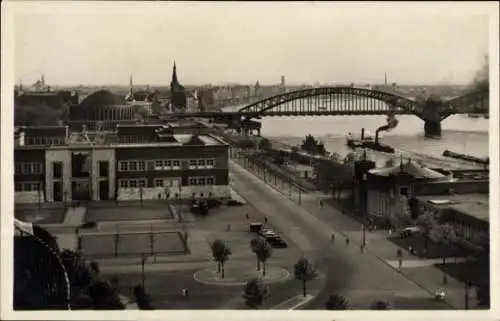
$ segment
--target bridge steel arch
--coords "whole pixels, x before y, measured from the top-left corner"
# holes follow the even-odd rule
[[[319,88],[312,88],[288,92],[266,98],[246,106],[239,109],[237,112],[250,117],[267,116],[319,115],[384,115],[392,112],[398,114],[415,114],[422,119],[421,109],[417,105],[415,101],[393,93],[365,88],[347,87],[321,87]],[[366,98],[361,100],[352,98]],[[381,104],[376,102],[383,102],[386,104]],[[289,102],[292,104],[284,105]]]
[[[453,114],[480,113],[489,113],[489,89],[479,89],[481,90],[472,91],[460,96],[451,99],[443,102],[443,106],[440,112],[442,120]]]

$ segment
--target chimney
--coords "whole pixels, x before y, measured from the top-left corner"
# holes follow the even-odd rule
[[[361,131],[361,140],[363,140],[364,139],[365,129],[366,128],[362,128]]]

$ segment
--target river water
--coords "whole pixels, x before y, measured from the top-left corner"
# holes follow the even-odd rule
[[[447,149],[454,152],[468,154],[480,157],[489,157],[489,143],[488,136],[489,120],[484,118],[471,118],[466,115],[453,115],[442,121],[442,138],[438,140],[434,139],[425,139],[423,131],[424,122],[416,116],[408,115],[397,116],[399,123],[391,132],[380,132],[380,141],[396,148],[397,154],[412,155],[427,155],[445,160],[441,155],[443,151]],[[307,134],[311,134],[316,138],[322,141],[329,152],[346,156],[350,151],[345,144],[347,134],[351,133],[355,136],[359,136],[362,127],[374,136],[376,128],[386,124],[386,116],[370,116],[317,116],[285,117],[264,117],[260,120],[262,124],[261,136],[269,137],[290,145],[299,145]],[[369,151],[369,157],[376,161],[378,166],[385,162],[388,157],[377,152]],[[225,110],[234,110],[241,106],[227,106]]]

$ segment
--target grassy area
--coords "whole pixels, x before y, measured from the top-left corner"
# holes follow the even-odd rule
[[[435,266],[452,277],[462,282],[466,282],[468,279],[474,285],[482,285],[490,283],[489,272],[489,262],[476,261],[478,262],[449,263],[447,264],[439,264]]]
[[[166,203],[161,204],[155,203],[149,204],[145,202],[143,207],[137,206],[118,206],[92,207],[88,208],[85,219],[86,222],[120,221],[131,220],[141,220],[164,219],[174,219],[173,215],[170,209]]]
[[[17,208],[15,210],[15,217],[20,220],[40,224],[54,224],[61,223],[65,220],[66,210],[63,208],[29,208],[25,208],[21,209]]]
[[[119,235],[119,240],[117,244],[117,256],[122,257],[139,256],[143,253],[149,254],[151,251],[151,237],[149,233],[128,234],[124,233]],[[114,257],[115,253],[115,234],[102,234],[100,235],[86,235],[82,236],[82,249],[85,255],[93,257]],[[181,234],[176,232],[163,232],[161,233],[154,233],[153,242],[153,253],[159,255],[165,255],[182,254],[187,253],[188,249],[184,245],[181,238]]]
[[[389,240],[398,246],[407,249],[411,247],[415,250],[414,255],[418,257],[425,258],[459,257],[463,257],[471,255],[472,251],[469,250],[462,247],[455,250],[443,246],[435,243],[430,240],[427,241],[427,252],[424,251],[425,247],[425,240],[423,236],[417,235],[413,235],[403,238],[402,239],[399,235],[395,235],[387,239]]]
[[[153,304],[156,309],[186,309],[190,310],[205,309],[218,309],[222,307],[238,309],[249,309],[242,304],[243,286],[223,286],[202,284],[193,279],[193,275],[197,270],[185,270],[183,271],[155,272],[149,272],[145,277],[145,287],[147,292],[151,294]],[[269,309],[274,306],[301,292],[301,286],[300,282],[294,280],[290,280],[285,282],[270,284],[270,297],[265,300],[261,309]],[[130,288],[141,282],[141,277],[140,273],[128,273],[117,275],[119,280],[118,289],[119,293],[128,296],[133,299],[133,294],[130,293]],[[189,293],[189,299],[182,296],[182,288],[188,289]],[[229,302],[233,302],[233,304],[226,304]]]

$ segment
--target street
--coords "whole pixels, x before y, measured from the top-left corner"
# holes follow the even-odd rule
[[[331,242],[331,235],[337,233],[332,228],[267,185],[235,163],[230,161],[230,174],[233,179],[232,184],[236,191],[259,211],[268,216],[271,223],[287,236],[302,250],[304,255],[312,260],[317,267],[327,276],[327,281],[325,286],[317,297],[309,304],[307,308],[321,309],[330,294],[338,293],[348,298],[354,308],[367,308],[374,300],[383,299],[390,301],[399,309],[423,308],[423,305],[437,309],[449,308],[445,303],[434,301],[432,295],[373,256],[366,253],[361,253],[360,249],[353,244],[346,246],[345,239],[338,234],[334,243]]]

